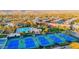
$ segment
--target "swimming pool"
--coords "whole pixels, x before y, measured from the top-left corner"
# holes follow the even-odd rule
[[[25,28],[18,28],[16,31],[16,33],[27,32],[33,29],[31,27],[27,27]]]
[[[64,23],[64,20],[60,20],[55,23],[61,24]]]

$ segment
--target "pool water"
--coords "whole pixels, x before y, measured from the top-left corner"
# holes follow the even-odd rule
[[[61,24],[64,23],[64,20],[60,20],[55,23]]]
[[[27,32],[31,30],[33,28],[29,27],[25,27],[27,28],[18,28],[16,31],[16,33]]]

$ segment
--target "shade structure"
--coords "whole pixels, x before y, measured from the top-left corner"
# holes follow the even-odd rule
[[[25,48],[29,49],[32,48],[38,48],[40,46],[37,44],[37,40],[36,42],[35,39],[32,37],[27,37],[23,39],[25,44]]]
[[[58,44],[60,45],[65,44],[65,40],[64,40],[61,38],[60,38],[53,34],[48,34],[47,36],[57,44]]]
[[[45,46],[50,46],[51,44],[48,39],[44,36],[43,35],[39,35],[37,36],[36,37],[38,42],[40,46],[47,47]]]
[[[60,33],[58,35],[64,38],[66,41],[71,42],[77,41],[78,40],[73,37],[66,34]]]

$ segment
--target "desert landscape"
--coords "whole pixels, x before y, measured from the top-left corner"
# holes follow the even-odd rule
[[[79,49],[79,10],[0,10],[0,43],[1,41],[0,46],[0,48],[3,49],[56,49],[54,48],[59,49]]]

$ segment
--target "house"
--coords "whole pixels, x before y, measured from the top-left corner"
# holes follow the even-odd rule
[[[68,20],[64,22],[67,24],[71,24],[71,22],[72,22],[78,19],[76,18],[70,18],[72,19],[68,19]]]
[[[36,34],[41,34],[39,33],[43,30],[42,29],[32,28],[31,32],[34,32]]]
[[[38,17],[37,17],[32,21],[35,23],[42,23],[43,21]]]
[[[7,37],[11,37],[20,36],[20,34],[18,33],[10,33],[12,34],[8,34]]]
[[[6,26],[9,26],[14,27],[14,24],[9,22],[10,23],[6,23]]]
[[[3,30],[0,30],[0,33],[3,33]]]
[[[59,25],[55,23],[48,23],[48,26],[51,27],[57,27]]]
[[[44,21],[43,22],[49,23],[51,21],[47,18],[42,20]]]

